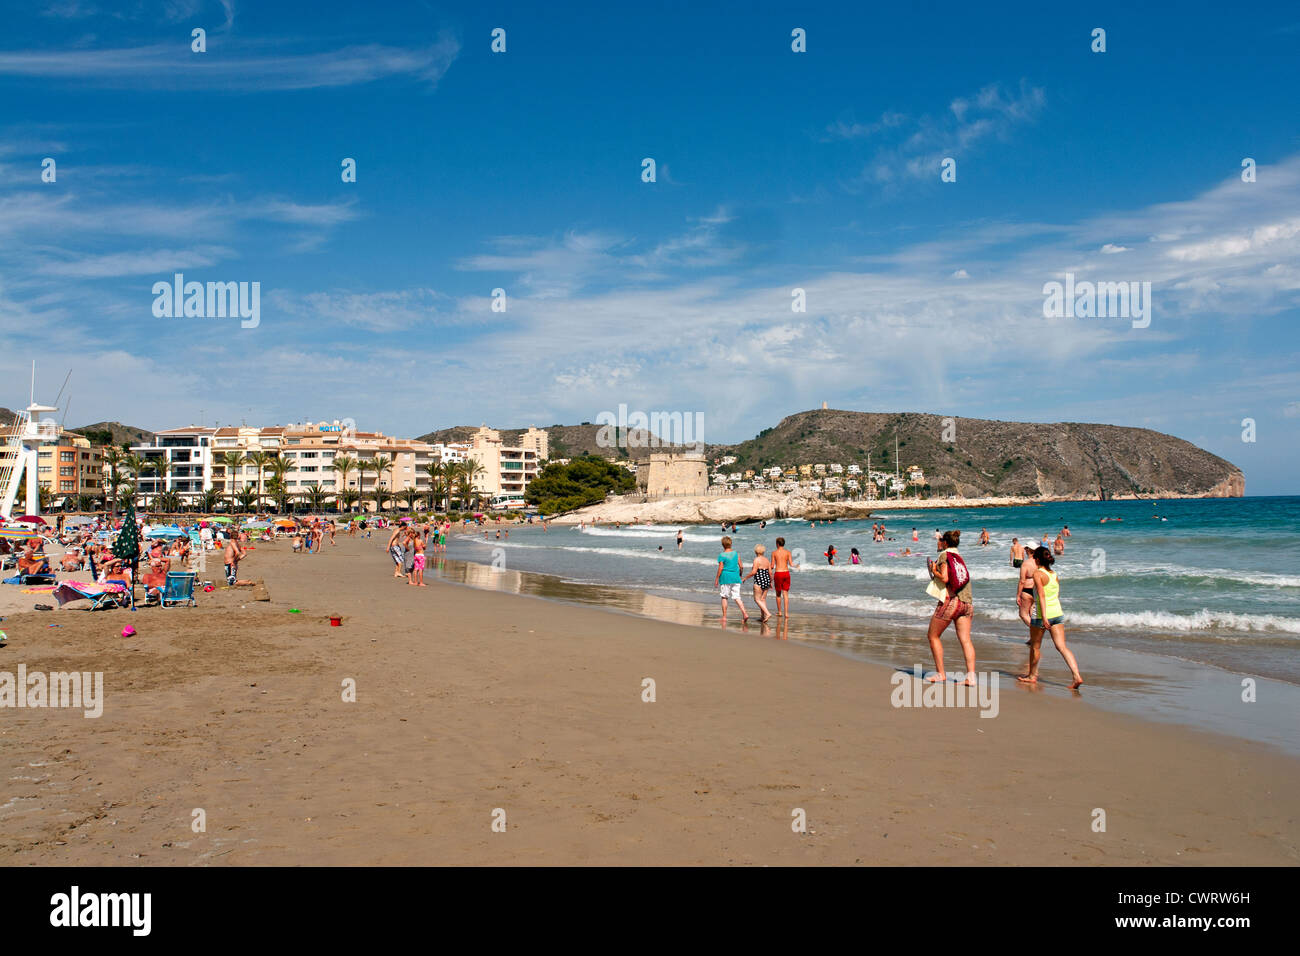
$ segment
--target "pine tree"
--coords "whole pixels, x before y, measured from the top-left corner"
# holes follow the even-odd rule
[[[138,560],[140,543],[133,500],[127,499],[123,521],[123,525],[117,536],[111,549],[113,554],[124,561],[133,564]]]

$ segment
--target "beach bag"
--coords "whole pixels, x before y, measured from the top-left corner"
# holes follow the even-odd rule
[[[948,580],[948,589],[950,594],[954,595],[961,591],[970,581],[969,571],[962,557],[950,550],[945,552],[947,562]]]

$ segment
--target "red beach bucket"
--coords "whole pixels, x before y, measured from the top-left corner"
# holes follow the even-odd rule
[[[330,625],[333,627],[341,627],[341,616],[330,616]]]

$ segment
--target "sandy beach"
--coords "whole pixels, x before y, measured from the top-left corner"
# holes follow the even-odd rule
[[[693,627],[431,581],[423,590],[395,581],[379,535],[369,540],[341,537],[320,556],[292,556],[287,542],[257,545],[240,573],[265,580],[271,601],[253,602],[245,589],[217,590],[191,610],[17,612],[8,586],[0,671],[103,671],[106,696],[102,718],[86,719],[79,710],[0,709],[0,766],[8,783],[0,803],[0,856],[5,864],[177,865],[368,864],[1032,864],[1295,865],[1299,860],[1300,762],[1261,745],[1100,711],[1068,697],[1018,692],[1004,677],[998,717],[983,719],[975,709],[894,708],[890,669],[737,630]],[[807,833],[792,832],[794,810],[806,812]],[[642,702],[643,679],[655,681],[656,701]],[[927,657],[919,624],[914,637],[918,663]],[[204,811],[206,832],[192,830],[195,809]],[[491,829],[496,809],[505,813],[505,833]],[[356,702],[342,700],[348,679],[356,681]],[[1105,811],[1106,831],[1094,830],[1097,809]]]

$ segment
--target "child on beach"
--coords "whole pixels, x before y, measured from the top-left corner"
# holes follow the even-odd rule
[[[1076,689],[1084,684],[1076,660],[1071,650],[1066,646],[1063,622],[1063,612],[1059,599],[1059,583],[1056,573],[1051,570],[1055,559],[1047,548],[1039,547],[1032,556],[1037,567],[1034,573],[1034,598],[1033,603],[1035,614],[1030,623],[1029,662],[1026,672],[1016,678],[1023,683],[1037,683],[1041,653],[1041,641],[1045,631],[1050,632],[1054,645],[1065,661],[1073,678],[1071,689]]]
[[[860,564],[860,555],[858,549],[854,546],[851,550],[851,562],[854,566]]]
[[[766,593],[772,588],[771,563],[765,556],[765,545],[757,544],[754,549],[755,557],[752,570],[745,580],[753,577],[754,599],[760,613],[760,623],[766,623],[772,615],[766,604]]]
[[[410,540],[414,553],[408,583],[415,586],[426,586],[423,581],[423,575],[426,564],[425,543],[418,534],[411,534]]]
[[[828,565],[834,565],[837,552],[833,544],[828,546],[827,550],[824,554],[828,560]]]
[[[742,623],[748,623],[748,614],[743,604],[740,594],[740,587],[743,571],[743,563],[736,552],[732,550],[732,539],[727,535],[720,540],[723,550],[718,557],[718,563],[715,575],[715,585],[718,589],[721,598],[722,624],[726,626],[728,607],[728,599],[734,600],[742,615]]]

